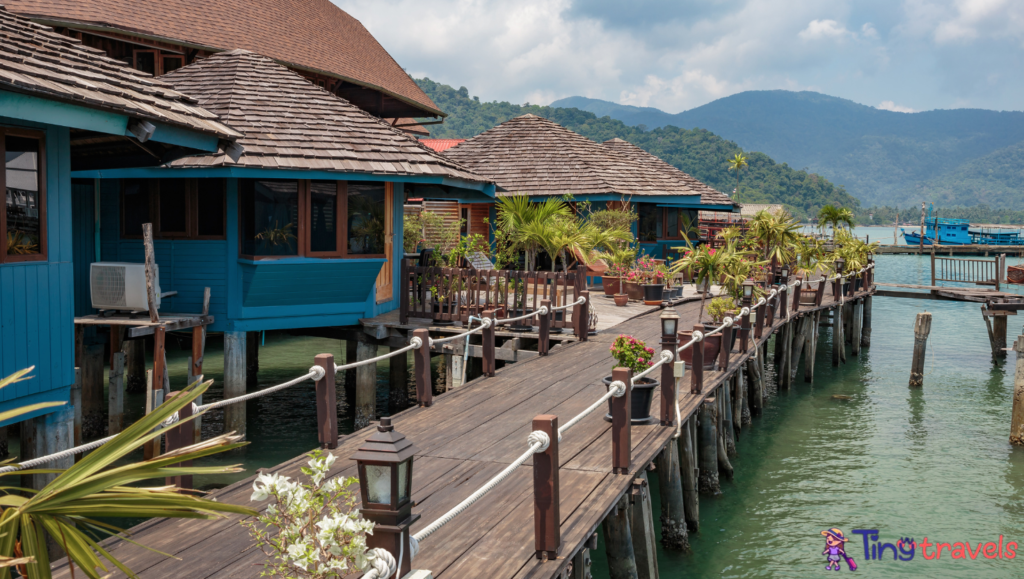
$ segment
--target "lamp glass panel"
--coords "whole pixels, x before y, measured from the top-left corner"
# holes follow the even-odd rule
[[[370,503],[383,504],[391,504],[391,467],[387,465],[382,465],[366,464],[367,490],[367,495]]]
[[[399,503],[403,503],[409,499],[409,461],[398,463],[398,473]]]

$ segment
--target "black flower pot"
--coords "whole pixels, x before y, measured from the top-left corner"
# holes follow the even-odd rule
[[[644,301],[646,305],[659,305],[663,302],[664,296],[664,284],[643,284],[642,286],[644,294]]]
[[[631,393],[631,399],[630,414],[631,424],[637,425],[652,424],[658,421],[658,419],[650,415],[650,408],[652,403],[654,390],[659,386],[659,381],[649,377],[645,377],[633,385]],[[608,400],[609,412],[604,418],[606,421],[611,422],[612,400]],[[614,378],[610,376],[603,379],[603,382],[608,389]]]

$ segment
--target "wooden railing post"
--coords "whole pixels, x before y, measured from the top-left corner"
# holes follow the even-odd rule
[[[690,390],[691,394],[701,394],[703,385],[704,355],[704,344],[703,340],[693,344],[691,347],[692,351],[691,364],[691,386]],[[694,333],[700,331],[703,335],[705,331],[703,324],[696,324],[693,328]]]
[[[628,474],[631,460],[631,426],[630,417],[632,381],[632,372],[629,368],[615,367],[612,373],[613,381],[622,381],[625,385],[625,394],[620,397],[611,397],[612,431],[612,458],[613,474]]]
[[[545,451],[534,454],[533,459],[535,519],[535,548],[537,558],[541,560],[555,560],[560,546],[559,484],[558,420],[556,415],[539,415],[533,419],[532,427],[533,431],[541,431],[548,435],[551,442]]]
[[[820,307],[822,305],[824,292],[827,284],[825,276],[818,284],[817,291],[815,299],[816,307]]]
[[[787,300],[788,294],[781,291],[784,287],[788,293],[791,289],[785,284],[785,279],[780,286],[780,292],[778,297],[780,311],[779,316],[780,320],[788,319],[788,302]]]
[[[740,325],[740,352],[747,352],[749,348],[751,326],[749,313],[746,315],[741,316]],[[750,299],[744,299],[743,303],[743,307],[750,308]]]
[[[335,375],[335,364],[333,354],[326,353],[315,356],[314,365],[324,368],[324,377],[315,382],[316,392],[317,424],[318,439],[321,449],[337,449],[338,438]]]
[[[574,325],[577,337],[579,341],[583,342],[588,340],[589,330],[589,291],[580,291],[578,297],[584,297],[584,303],[574,306]]]
[[[734,330],[733,326],[724,327],[721,333],[722,343],[720,350],[719,361],[719,365],[722,371],[727,371],[729,361],[732,342],[732,337]]]
[[[676,382],[673,362],[666,362],[661,367],[661,382],[660,425],[665,426],[675,426],[676,396]],[[662,350],[673,354],[673,360],[676,359],[675,351],[678,346],[677,335],[662,335],[661,342]]]
[[[760,304],[755,308],[756,312],[755,329],[754,335],[755,339],[761,339],[764,327],[767,304]]]
[[[800,307],[800,300],[803,289],[803,276],[798,276],[799,284],[795,286],[790,290],[793,294],[792,310],[794,314],[798,312]]]
[[[539,334],[538,351],[539,355],[544,356],[548,355],[550,344],[550,324],[552,316],[551,303],[551,299],[541,300],[541,307],[546,309],[547,315],[539,315]]]
[[[194,432],[192,422],[184,422],[192,416],[192,405],[190,402],[178,411],[179,421],[176,426],[167,429],[165,434],[166,452],[170,452],[194,444]],[[183,489],[191,489],[193,485],[193,475],[179,475],[172,477],[166,477],[165,484],[176,486]],[[192,461],[190,460],[172,466],[186,468],[192,466]],[[165,400],[169,399],[181,394],[181,392],[171,392]]]
[[[493,377],[496,371],[495,356],[495,310],[491,309],[484,311],[483,317],[491,319],[491,324],[482,331],[482,360],[483,374],[488,377]]]
[[[779,299],[779,295],[777,293],[776,296],[767,300],[767,306],[765,324],[770,329],[773,325],[775,314],[775,310],[777,303]]]
[[[430,358],[429,331],[426,329],[418,329],[413,331],[413,337],[421,339],[421,346],[414,350],[414,373],[416,385],[417,397],[417,402],[420,407],[428,407],[432,405],[432,388]]]

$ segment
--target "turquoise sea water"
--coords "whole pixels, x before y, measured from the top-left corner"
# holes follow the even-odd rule
[[[837,526],[851,539],[846,549],[859,566],[855,576],[992,577],[1024,577],[1024,554],[1014,559],[952,559],[947,549],[939,559],[925,560],[919,547],[911,561],[893,561],[890,549],[885,560],[865,560],[863,537],[852,533],[854,529],[878,529],[880,541],[894,543],[903,536],[931,542],[995,542],[1024,541],[1024,450],[1008,445],[1015,356],[993,362],[979,304],[875,297],[873,307],[872,346],[840,368],[831,368],[831,330],[822,327],[814,384],[804,384],[801,372],[794,388],[769,398],[764,414],[740,435],[734,460],[735,480],[723,482],[721,497],[700,497],[700,532],[691,536],[692,555],[658,553],[662,579],[693,577],[821,577],[839,573],[825,570],[823,530]],[[927,256],[879,256],[877,281],[923,284],[931,269]],[[915,314],[926,309],[933,313],[923,389],[908,389]],[[603,550],[595,551],[595,578],[607,577]],[[1024,317],[1010,317],[1008,327],[1011,342],[1020,333]],[[863,228],[857,234],[879,239],[892,229]],[[652,479],[656,528],[659,509],[656,475]],[[833,399],[834,393],[849,396],[850,400]]]

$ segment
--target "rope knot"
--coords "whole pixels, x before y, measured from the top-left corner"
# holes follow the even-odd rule
[[[670,363],[675,359],[675,355],[674,350],[671,349],[667,350],[662,350],[661,356],[665,363]]]
[[[318,365],[313,365],[308,371],[313,374],[312,380],[317,381],[321,380],[325,377],[326,373],[324,368]]]
[[[731,327],[734,323],[734,322],[733,318],[727,316],[727,317],[724,318],[723,322],[726,327]]]
[[[787,291],[789,286],[787,285],[783,285],[780,289],[781,292],[785,292]]]
[[[541,453],[546,451],[550,446],[551,441],[549,435],[542,431],[532,431],[528,436],[528,445],[532,447],[537,444],[541,445],[540,449],[535,450],[535,453]]]
[[[490,328],[492,324],[493,323],[494,323],[492,319],[487,317],[483,317],[481,320],[481,326],[484,328]]]
[[[409,343],[413,348],[418,349],[422,347],[422,340],[420,337],[416,336],[411,339]]]
[[[702,332],[698,331],[694,331],[692,335],[693,339],[697,341],[698,342],[702,342],[704,338],[704,334]]]
[[[548,315],[549,311],[547,306],[541,306],[538,311],[539,316],[544,316]]]
[[[391,553],[384,549],[380,548],[374,548],[369,551],[373,558],[368,562],[372,570],[364,577],[370,577],[372,572],[376,572],[376,579],[387,579],[394,575],[397,570],[397,563]]]
[[[625,395],[626,391],[626,386],[624,382],[617,380],[612,382],[609,386],[611,392],[613,397],[620,398]]]

